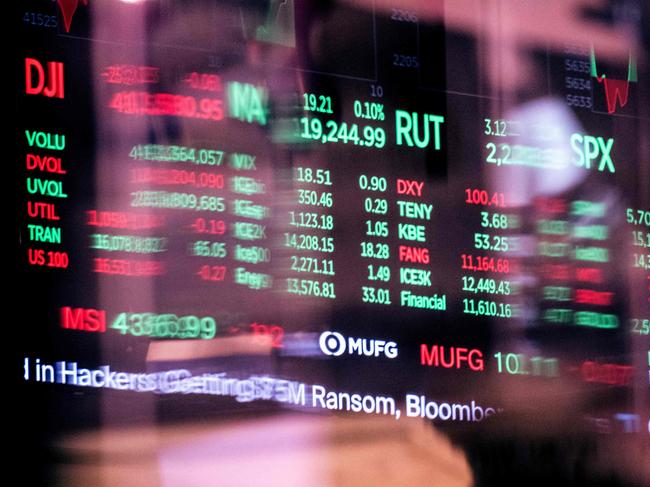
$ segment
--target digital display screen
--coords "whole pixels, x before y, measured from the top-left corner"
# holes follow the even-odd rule
[[[13,276],[8,282],[20,304],[7,345],[19,421],[18,455],[25,464],[25,485],[495,485],[546,480],[563,485],[649,485],[650,471],[650,10],[646,1],[384,0],[25,0],[13,10],[19,45],[14,49]]]

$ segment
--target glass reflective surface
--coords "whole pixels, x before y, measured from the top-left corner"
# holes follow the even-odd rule
[[[17,452],[26,485],[491,485],[545,481],[566,485],[647,485],[650,480],[650,197],[649,8],[645,1],[457,1],[149,0],[28,0],[16,7],[14,181],[12,288],[21,309],[9,324],[10,376],[20,431]]]

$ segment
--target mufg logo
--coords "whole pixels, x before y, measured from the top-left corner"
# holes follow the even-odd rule
[[[397,357],[398,353],[396,342],[374,339],[346,337],[337,332],[326,331],[321,334],[319,340],[319,345],[321,350],[325,355],[332,356],[340,356],[345,354],[352,355],[360,355],[370,357],[376,357],[383,355],[387,358],[392,359]]]

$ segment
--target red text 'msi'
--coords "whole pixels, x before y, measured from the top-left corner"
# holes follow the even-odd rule
[[[88,308],[81,308],[61,307],[61,324],[62,328],[67,329],[94,332],[106,332],[106,311]]]
[[[445,347],[440,345],[432,345],[430,349],[426,344],[421,344],[420,353],[420,361],[421,365],[449,368],[461,368],[464,362],[473,371],[484,371],[484,361],[482,352],[478,349],[470,349],[462,347],[447,347],[447,353],[445,353]]]

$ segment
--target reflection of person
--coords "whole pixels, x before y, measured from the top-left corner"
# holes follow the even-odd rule
[[[467,485],[470,481],[465,462],[436,432],[417,430],[415,442],[407,432],[413,423],[354,416],[350,419],[300,418],[282,422],[273,419],[219,425],[204,443],[205,427],[198,432],[190,427],[180,446],[176,444],[166,444],[162,450],[153,450],[159,455],[162,475],[186,483],[189,478],[199,480],[219,478],[222,484],[243,475],[255,481],[266,479],[269,486],[277,476],[286,484],[287,474],[301,470],[298,485],[315,484],[317,474],[324,474],[325,484],[352,485],[370,481],[374,485],[413,485],[432,484],[443,469],[445,478],[441,485]],[[220,35],[217,49],[210,50],[212,56],[221,60],[220,73],[238,80],[257,80],[275,76],[272,86],[291,91],[296,81],[289,75],[283,76],[263,63],[273,46],[262,45],[271,35],[266,24],[262,25],[243,44],[242,34],[225,21],[216,25],[203,16],[200,8],[173,17],[169,24],[162,23],[153,35],[160,44],[170,40],[187,38],[185,30],[191,24],[197,39],[204,35],[210,37],[216,29]],[[517,9],[502,9],[505,16],[486,26],[494,32],[487,71],[495,93],[516,91],[529,73],[520,66],[528,63],[519,49],[522,42],[528,47],[544,44],[542,38],[557,43],[566,40],[567,29],[534,29],[543,17],[552,12],[554,21],[561,13],[546,4],[543,8],[530,2],[518,2]],[[518,468],[523,468],[522,477],[530,478],[540,473],[560,474],[552,460],[541,455],[541,468],[508,456],[510,449],[525,444],[524,437],[532,444],[546,446],[538,436],[547,424],[525,431],[513,431],[514,421],[500,424],[507,435],[502,443],[503,449],[492,449],[493,441],[469,449],[479,476],[492,468],[505,464],[504,471],[498,471],[499,479],[504,480]],[[163,141],[191,141],[196,139],[244,144],[264,153],[272,152],[266,143],[264,131],[257,127],[229,132],[207,127],[197,129],[178,119],[168,119],[154,126],[154,138]],[[535,191],[522,184],[520,175],[509,186],[524,189],[517,194],[520,206],[527,206],[538,192],[565,192],[580,185],[584,175],[578,169],[567,169],[561,178],[536,178],[531,184]],[[155,63],[182,70],[204,65],[205,55],[189,56],[181,50],[170,51],[157,46],[147,56]],[[451,18],[448,28],[471,26],[477,33],[485,26],[476,9],[457,10],[459,4],[467,6],[469,2],[446,2],[448,9],[446,15]],[[177,289],[175,282],[167,293],[160,291],[166,307],[177,299],[187,306],[194,306],[193,289]],[[578,126],[566,121],[565,114],[551,102],[538,108],[549,108],[550,116],[542,122],[550,126],[561,125],[576,131]],[[533,394],[528,383],[523,391],[505,390],[518,398],[534,396],[538,407],[544,399],[559,403],[552,395],[545,396],[538,390]],[[324,450],[333,459],[321,469],[306,460],[303,454],[318,461]],[[448,457],[452,458],[437,470],[430,471],[432,459]],[[557,419],[568,415],[566,411],[555,408],[547,414]],[[555,447],[559,442],[554,439],[565,434],[561,429],[553,429],[554,437],[548,442]],[[165,429],[170,436],[184,435],[183,429]],[[176,89],[176,81],[170,75],[165,86]],[[610,55],[615,56],[621,43],[616,41]],[[563,12],[579,3],[564,2]],[[544,115],[536,110],[530,117],[538,120]],[[369,365],[368,378],[379,369]],[[289,452],[284,448],[294,439],[299,446],[289,445]],[[272,2],[280,14],[282,3]],[[264,461],[270,457],[283,467]],[[404,374],[399,378],[406,383],[410,378]],[[273,17],[273,8],[269,8],[268,18]],[[313,450],[304,446],[312,441]],[[153,134],[142,132],[143,139]],[[511,408],[516,410],[518,404],[510,403]],[[181,228],[180,216],[176,230]],[[577,457],[575,463],[583,461],[581,457]],[[232,9],[236,16],[242,12]],[[585,441],[587,448],[593,443]],[[581,37],[585,30],[578,30]],[[562,22],[570,22],[559,16]],[[234,445],[242,445],[240,451]],[[495,457],[488,456],[496,451]],[[472,445],[471,438],[466,444]]]
[[[627,328],[628,312],[638,306],[629,284],[629,248],[624,223],[625,194],[638,183],[629,176],[633,166],[643,168],[644,163],[635,156],[635,124],[623,119],[607,119],[590,111],[569,109],[563,99],[546,97],[546,89],[537,82],[553,75],[539,68],[536,72],[534,51],[564,51],[565,43],[587,46],[596,44],[610,62],[626,64],[635,39],[618,34],[621,25],[596,24],[573,9],[587,2],[566,2],[557,10],[547,3],[542,7],[550,10],[529,15],[542,6],[527,2],[502,11],[492,27],[482,25],[490,38],[487,71],[491,92],[502,100],[494,112],[518,124],[518,135],[497,141],[520,150],[509,158],[508,165],[487,165],[486,174],[492,188],[506,189],[524,222],[521,234],[516,237],[521,273],[510,277],[521,284],[519,299],[523,317],[495,330],[495,348],[559,358],[559,376],[546,386],[530,380],[510,381],[505,377],[492,385],[504,401],[505,413],[480,426],[481,433],[462,440],[480,486],[504,483],[516,478],[521,481],[551,479],[560,485],[588,484],[635,485],[632,478],[642,478],[641,467],[624,459],[638,447],[631,436],[615,443],[611,436],[597,437],[592,420],[615,424],[615,412],[634,408],[634,401],[617,400],[608,385],[598,390],[599,398],[609,397],[608,407],[593,403],[596,389],[584,389],[579,374],[570,372],[585,360],[597,358],[603,361],[630,364],[637,356]],[[616,135],[617,165],[626,160],[628,167],[619,167],[615,176],[613,162],[589,169],[570,144],[573,134],[590,134],[607,139]],[[566,233],[554,235],[540,233],[537,228],[547,219],[566,224]],[[581,281],[575,270],[593,267],[603,279],[592,282]],[[545,214],[534,207],[544,197],[558,202],[558,212]],[[578,288],[583,296],[601,296],[613,299],[597,303],[576,299]],[[563,289],[568,294],[557,302],[549,298],[551,289]],[[616,330],[593,329],[587,326],[600,326],[600,316],[603,323],[616,323]],[[551,308],[562,308],[561,320],[549,321]],[[577,201],[603,211],[581,212]],[[516,105],[520,93],[529,93],[531,101]],[[547,269],[562,269],[549,280]],[[576,15],[561,15],[560,9],[566,9]],[[586,230],[601,233],[595,237],[586,235]],[[549,242],[557,252],[544,251]],[[543,19],[550,14],[552,18],[545,24]],[[545,25],[546,33],[536,27]],[[625,193],[616,186],[625,186]],[[617,451],[629,452],[618,456]]]

